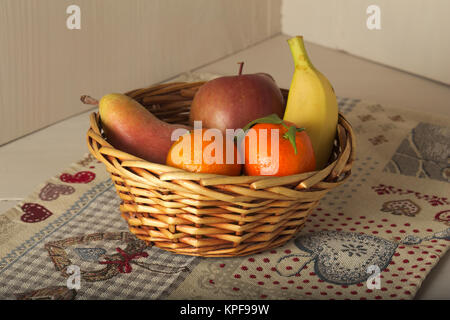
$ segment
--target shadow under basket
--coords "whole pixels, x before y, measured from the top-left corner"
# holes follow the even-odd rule
[[[149,162],[116,149],[106,141],[103,135],[98,114],[94,112],[90,118],[90,128],[87,134],[87,141],[90,152],[105,165],[111,176],[122,202],[120,206],[121,215],[127,221],[130,230],[136,237],[165,250],[180,254],[210,257],[225,257],[249,255],[282,245],[295,236],[303,226],[309,213],[318,205],[319,201],[328,192],[346,181],[350,175],[352,164],[355,158],[355,142],[352,127],[340,113],[334,149],[328,165],[323,170],[281,177],[257,176],[224,176],[189,172],[168,166]],[[131,91],[126,94],[138,101],[159,118],[170,123],[188,124],[190,104],[196,92],[205,82],[186,83],[176,82]],[[286,101],[288,90],[281,89]]]

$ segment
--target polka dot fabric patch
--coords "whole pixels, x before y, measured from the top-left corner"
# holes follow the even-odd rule
[[[350,217],[341,212],[336,214],[319,207],[309,217],[305,227],[297,238],[281,248],[277,248],[248,257],[206,260],[197,268],[203,269],[196,280],[197,287],[193,291],[208,289],[211,294],[221,298],[229,297],[255,299],[352,299],[363,300],[412,299],[426,276],[447,250],[450,243],[450,229],[437,225],[435,229],[429,227],[421,228],[406,220],[401,222],[383,216],[373,217],[366,215]]]
[[[284,248],[277,249],[245,259],[234,273],[234,278],[244,282],[256,284],[267,299],[277,298],[280,294],[273,292],[275,288],[281,292],[286,291],[291,298],[340,299],[408,299],[412,297],[429,271],[447,249],[449,242],[448,238],[449,234],[441,235],[429,228],[417,230],[410,222],[396,223],[386,218],[376,219],[365,216],[347,217],[342,212],[335,215],[318,208],[310,217],[302,235]],[[373,264],[379,273],[369,273],[365,264],[370,258],[369,254],[371,244],[377,247],[375,258],[386,257],[378,260]],[[324,235],[317,236],[321,232],[331,232],[332,236],[330,244]],[[353,278],[346,276],[345,267],[352,271]],[[310,236],[316,236],[317,246],[312,245]],[[329,270],[335,268],[334,274],[330,274]],[[405,236],[393,236],[393,234],[400,234]],[[269,291],[264,293],[266,287]],[[355,237],[356,234],[362,238]],[[321,264],[326,266],[321,268]]]

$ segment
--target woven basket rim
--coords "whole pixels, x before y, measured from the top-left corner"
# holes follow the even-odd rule
[[[98,150],[102,153],[113,156],[119,154],[128,161],[132,161],[135,166],[146,169],[162,171],[161,180],[166,181],[175,179],[180,180],[200,180],[202,186],[228,184],[241,184],[251,182],[251,188],[257,190],[266,187],[279,185],[279,182],[285,181],[288,182],[294,180],[301,180],[301,178],[309,178],[324,172],[328,172],[335,165],[336,161],[330,163],[320,170],[319,170],[281,177],[275,176],[249,176],[245,175],[233,176],[205,173],[200,173],[190,172],[183,169],[169,166],[165,164],[154,163],[118,149],[107,142],[103,135],[96,136],[103,142],[105,146]],[[351,147],[350,161],[354,162],[354,145],[355,145],[353,133],[349,123],[343,115],[339,112],[339,121],[345,123],[347,132],[350,136],[350,143]],[[93,130],[96,134],[99,130],[99,117],[98,112],[92,112],[90,116],[91,124],[90,130]],[[93,121],[96,125],[92,126]],[[267,183],[262,183],[263,180]]]
[[[321,182],[316,177],[321,177],[326,178],[336,167],[338,162],[343,153],[348,153],[348,158],[341,162],[337,171],[333,175],[338,176],[345,167],[349,168],[355,159],[355,139],[352,127],[341,112],[338,113],[338,125],[336,139],[343,135],[345,140],[345,147],[336,155],[336,159],[319,170],[299,174],[280,177],[276,176],[249,176],[245,175],[233,176],[222,175],[206,173],[196,173],[162,164],[151,162],[120,150],[109,144],[104,137],[100,127],[100,120],[98,112],[93,111],[90,116],[90,127],[87,135],[88,141],[88,147],[91,153],[95,154],[97,153],[92,147],[90,141],[92,138],[101,144],[102,148],[96,151],[113,157],[119,155],[121,158],[126,159],[126,166],[132,165],[155,172],[162,173],[159,178],[163,181],[177,180],[198,181],[204,187],[227,184],[235,184],[240,185],[250,183],[250,188],[256,190],[288,184],[304,179],[315,182]],[[124,93],[133,98],[138,97],[150,89],[152,90],[151,95],[155,96],[172,92],[175,90],[188,90],[193,87],[198,87],[208,81],[200,81],[196,82],[176,82],[160,84],[144,88],[132,90]],[[306,190],[310,186],[311,182],[301,183],[299,189]],[[287,89],[280,88],[286,95]],[[101,161],[106,165],[105,159],[102,157]],[[339,131],[341,126],[345,132]]]

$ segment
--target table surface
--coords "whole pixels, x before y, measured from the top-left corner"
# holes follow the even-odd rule
[[[308,43],[307,48],[312,61],[330,80],[338,96],[358,98],[379,103],[386,106],[393,106],[428,112],[450,116],[450,86],[438,83],[337,51]],[[70,118],[4,145],[0,147],[0,214],[18,203],[34,190],[36,186],[67,167],[87,152],[85,134],[88,124],[89,111]],[[269,73],[274,77],[280,87],[289,88],[293,69],[292,59],[286,41],[289,37],[285,35],[278,35],[239,52],[191,71],[221,74],[235,74],[238,70],[238,62],[245,61],[244,73],[264,72]],[[450,299],[450,259],[448,253],[428,276],[416,296],[417,299]]]

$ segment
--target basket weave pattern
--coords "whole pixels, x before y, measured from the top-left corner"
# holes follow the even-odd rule
[[[302,227],[308,215],[326,193],[346,181],[350,174],[355,155],[355,143],[352,127],[340,113],[334,149],[328,166],[319,171],[282,177],[254,176],[239,176],[233,177],[187,172],[183,170],[164,165],[152,163],[116,149],[106,141],[102,134],[99,116],[94,111],[90,118],[90,128],[87,134],[88,149],[97,159],[104,163],[111,176],[121,201],[120,209],[122,216],[128,223],[130,231],[144,241],[166,250],[181,254],[211,257],[221,257],[247,255],[282,245],[294,236]],[[159,118],[170,123],[188,124],[190,104],[196,92],[204,82],[188,83],[179,82],[158,85],[125,93],[138,101]],[[287,97],[288,91],[282,88],[283,96]]]

